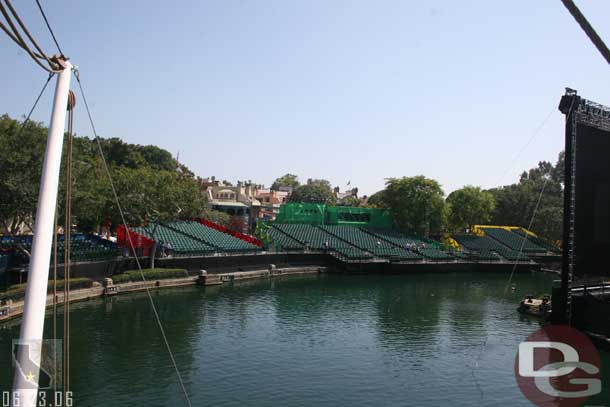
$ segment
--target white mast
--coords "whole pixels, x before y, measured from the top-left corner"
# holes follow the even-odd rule
[[[39,371],[43,333],[52,243],[54,231],[53,227],[56,208],[67,104],[70,84],[72,66],[69,62],[60,60],[63,69],[58,75],[42,173],[28,277],[20,335],[20,341],[29,343],[29,352],[23,346],[17,356],[19,366],[36,366],[31,371],[23,372],[17,367],[15,371],[13,386],[15,399],[19,399],[19,405],[23,407],[35,407],[37,403]]]

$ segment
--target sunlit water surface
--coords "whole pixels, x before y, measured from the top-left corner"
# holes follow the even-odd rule
[[[545,274],[518,274],[513,278],[518,290],[503,295],[509,275],[492,273],[447,273],[443,274],[379,275],[330,275],[289,277],[208,288],[192,287],[153,292],[153,296],[188,392],[194,406],[455,406],[488,405],[506,406],[531,405],[521,394],[514,379],[513,366],[518,343],[539,327],[537,320],[519,315],[515,309],[523,295],[549,293],[553,277]],[[71,380],[76,406],[185,406],[177,379],[146,295],[138,293],[74,304],[71,316]],[[0,329],[0,389],[10,389],[10,349],[12,339],[18,335],[17,322]],[[595,400],[597,405],[607,404],[610,357],[604,352],[605,394]],[[51,333],[51,322],[48,318],[45,331]]]

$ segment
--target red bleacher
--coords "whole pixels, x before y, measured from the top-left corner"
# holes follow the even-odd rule
[[[198,222],[203,225],[224,233],[228,234],[234,237],[254,245],[260,247],[264,246],[261,241],[253,237],[236,231],[232,231],[225,227],[214,222],[210,221],[206,219],[197,219]]]

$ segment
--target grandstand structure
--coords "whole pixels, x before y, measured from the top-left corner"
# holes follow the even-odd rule
[[[135,254],[147,256],[151,254],[151,250],[155,245],[161,256],[176,256],[180,257],[228,254],[240,254],[253,253],[261,251],[260,242],[252,237],[223,229],[220,225],[216,225],[209,221],[202,220],[198,221],[179,221],[163,223],[151,223],[145,226],[137,227],[132,227],[127,230],[123,227],[119,227],[118,234],[118,242],[120,247],[129,249],[133,245],[139,251]]]
[[[435,262],[530,263],[535,257],[557,254],[557,249],[526,229],[500,226],[476,226],[471,234],[458,235],[448,239],[446,244],[414,235],[406,234],[392,229],[393,223],[389,210],[370,208],[329,207],[319,204],[291,203],[283,206],[274,223],[261,223],[257,229],[257,237],[264,242],[267,250],[283,252],[314,251],[330,253],[345,261],[356,261],[419,262]]]
[[[304,252],[309,251],[324,252],[334,255],[344,261],[376,261],[417,263],[418,262],[469,262],[480,259],[478,256],[472,256],[465,252],[459,251],[428,239],[387,229],[342,225],[286,224],[276,222],[267,225],[264,230],[259,229],[260,236],[267,244],[268,249],[272,251]],[[525,262],[530,260],[525,257],[518,259],[514,256],[506,256],[496,255],[481,259],[491,262],[521,261]]]
[[[115,259],[119,254],[118,248],[117,244],[111,241],[92,234],[72,234],[70,240],[70,259],[72,263],[86,262],[105,261]],[[29,253],[31,253],[33,235],[24,235],[22,236],[0,236],[0,266],[4,265],[5,270],[11,267],[22,267],[29,263]],[[58,264],[64,264],[64,250],[65,240],[63,235],[57,235],[57,260]]]
[[[560,253],[559,249],[550,243],[545,241],[529,230],[520,227],[512,226],[480,225],[473,226],[471,234],[456,234],[452,235],[452,241],[458,244],[460,249],[480,261],[494,261],[499,258],[503,258],[510,261],[524,261],[533,260],[537,261],[546,258],[554,259],[558,257]]]
[[[476,225],[472,228],[472,234],[455,234],[451,238],[460,245],[463,250],[482,260],[492,260],[498,257],[502,257],[508,260],[514,261],[527,260],[531,259],[535,260],[539,260],[543,258],[556,258],[560,253],[558,248],[540,238],[532,232],[524,228],[512,226]]]

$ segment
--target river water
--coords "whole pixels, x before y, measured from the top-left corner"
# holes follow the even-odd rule
[[[294,276],[207,288],[191,287],[153,292],[153,296],[188,392],[195,406],[466,406],[474,405],[523,406],[531,405],[522,395],[514,379],[513,368],[518,343],[540,326],[537,320],[519,315],[515,309],[523,295],[549,293],[553,277],[545,274],[517,274],[513,279],[517,289],[504,295],[508,274],[464,273],[390,275],[326,275]],[[75,406],[185,406],[177,379],[146,295],[137,293],[71,305],[71,380]],[[10,390],[11,376],[10,349],[12,339],[18,335],[18,321],[0,329],[0,390]],[[610,405],[607,375],[604,393],[593,401],[598,405]],[[603,352],[603,364],[610,370],[610,356]],[[49,318],[45,330],[52,332]]]

